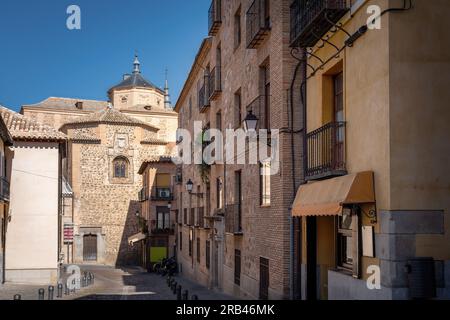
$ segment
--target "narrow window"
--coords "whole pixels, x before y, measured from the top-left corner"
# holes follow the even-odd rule
[[[240,46],[242,34],[241,29],[241,7],[239,7],[239,8],[235,14],[234,19],[234,48],[236,49]]]
[[[196,251],[197,255],[197,262],[200,263],[201,261],[200,243],[200,238],[197,237],[197,251],[196,249],[197,253]]]
[[[268,63],[267,63],[262,66],[260,70],[261,82],[262,87],[261,88],[262,95],[261,100],[262,106],[261,115],[262,113],[261,125],[266,129],[270,130],[270,102],[271,94],[270,71],[270,67]]]
[[[192,256],[193,244],[193,232],[191,229],[189,232],[189,256]]]
[[[179,232],[179,250],[182,251],[183,245],[183,243],[182,232]]]
[[[206,262],[206,268],[209,269],[210,267],[210,241],[206,241],[206,245],[205,256],[206,259],[205,264]]]
[[[217,209],[222,209],[223,207],[223,191],[222,182],[221,178],[217,178],[216,181],[216,195],[217,205],[216,203]]]
[[[270,161],[265,161],[260,164],[260,205],[263,206],[269,206],[271,203],[271,187],[270,185],[271,171]]]
[[[242,104],[241,93],[241,89],[240,89],[235,93],[234,98],[234,125],[235,129],[240,128],[242,124]]]
[[[117,158],[113,161],[114,173],[114,177],[117,178],[127,178],[127,174],[128,162],[125,158]]]

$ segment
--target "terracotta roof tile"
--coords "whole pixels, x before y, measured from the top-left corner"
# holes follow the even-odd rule
[[[145,140],[141,141],[141,144],[159,145],[166,145],[169,143],[166,141],[161,139],[153,138],[146,138]]]
[[[25,105],[21,108],[42,108],[58,110],[77,111],[98,111],[103,109],[107,107],[108,103],[106,101],[90,100],[70,98],[50,97],[45,100],[36,104]],[[76,105],[78,101],[83,103],[82,109],[78,109]]]
[[[54,128],[50,126],[42,124],[34,120],[13,111],[4,107],[0,107],[0,113],[14,140],[42,140],[59,141],[66,140],[67,136]]]
[[[128,116],[117,110],[113,108],[106,108],[102,110],[102,111],[79,117],[76,119],[67,123],[62,126],[70,126],[82,124],[116,124],[123,125],[140,126],[148,128],[154,131],[159,131],[159,128],[130,116]]]

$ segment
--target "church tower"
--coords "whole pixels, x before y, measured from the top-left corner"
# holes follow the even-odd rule
[[[141,65],[137,55],[134,58],[132,74],[125,74],[121,82],[117,85],[111,88],[108,92],[109,98],[116,109],[125,111],[128,110],[141,111],[158,110],[162,110],[166,109],[166,102],[170,102],[168,89],[167,78],[166,81],[166,89],[162,90],[151,82],[144,78],[141,72]]]

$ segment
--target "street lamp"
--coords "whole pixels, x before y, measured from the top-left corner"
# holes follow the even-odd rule
[[[203,197],[203,193],[194,193],[193,190],[194,184],[190,178],[186,184],[186,188],[187,192],[191,195],[202,197]]]
[[[247,115],[245,119],[244,120],[244,128],[246,132],[253,131],[255,131],[257,126],[258,122],[259,119],[253,114],[252,110],[249,110]]]
[[[135,217],[140,217],[140,213],[138,209],[135,214],[137,216]]]
[[[193,183],[191,179],[190,178],[186,184],[186,189],[189,194],[191,194],[193,189]]]

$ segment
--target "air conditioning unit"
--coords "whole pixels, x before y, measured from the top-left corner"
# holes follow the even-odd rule
[[[160,191],[159,189],[159,195],[157,195],[161,198],[169,198],[170,196],[170,190],[161,189]]]

